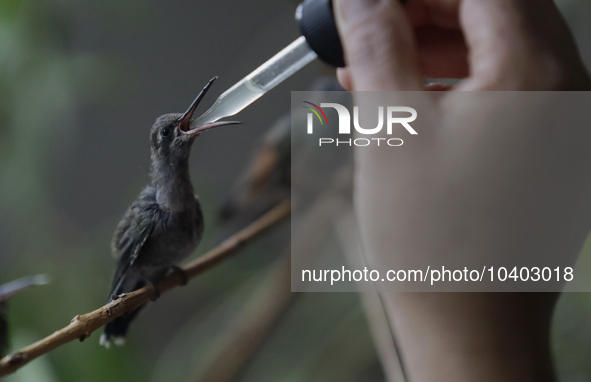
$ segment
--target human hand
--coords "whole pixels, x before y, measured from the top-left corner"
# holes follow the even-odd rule
[[[553,126],[520,128],[514,124],[500,125],[491,123],[491,116],[499,112],[502,102],[465,102],[470,96],[455,91],[426,95],[431,103],[432,120],[442,121],[397,150],[356,149],[355,204],[362,240],[371,261],[377,262],[392,257],[477,255],[511,257],[524,250],[536,255],[565,256],[574,261],[591,223],[590,191],[591,133],[586,129],[574,129],[560,135]],[[459,91],[590,90],[591,83],[566,25],[552,1],[500,0],[412,0],[404,7],[394,0],[335,0],[336,13],[348,67],[339,71],[339,79],[347,90],[402,91],[423,89],[424,78],[463,78],[453,89]],[[412,381],[552,381],[553,377],[548,341],[549,321],[557,294],[435,294],[388,294],[385,299],[394,322]]]
[[[338,75],[343,86],[348,90],[420,90],[423,85],[423,78],[466,78],[457,86],[458,90],[591,90],[591,82],[578,54],[577,47],[565,22],[551,0],[536,1],[535,6],[530,2],[509,0],[494,1],[472,0],[410,0],[405,7],[395,1],[357,0],[335,0],[337,18],[346,56],[347,68],[339,69]]]

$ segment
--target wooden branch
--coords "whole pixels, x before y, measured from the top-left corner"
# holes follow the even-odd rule
[[[126,294],[102,307],[87,314],[75,316],[69,325],[38,341],[0,360],[0,378],[14,372],[36,358],[60,346],[77,339],[81,341],[89,337],[91,333],[118,317],[139,307],[157,296],[155,289],[147,286],[131,293]],[[249,242],[290,215],[291,211],[291,202],[288,200],[280,204],[245,228],[224,241],[217,247],[187,265],[183,269],[189,279],[202,273],[228,258]],[[154,286],[162,293],[180,285],[185,281],[180,273],[174,273],[169,276],[155,283]]]

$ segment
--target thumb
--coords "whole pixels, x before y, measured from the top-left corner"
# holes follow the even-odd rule
[[[381,91],[404,90],[422,90],[422,82],[419,72],[416,43],[412,27],[401,4],[396,0],[334,0],[336,18],[345,54],[345,61],[351,76],[352,90],[370,90]]]

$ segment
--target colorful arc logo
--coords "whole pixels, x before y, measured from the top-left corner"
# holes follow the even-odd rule
[[[322,126],[323,125],[325,121],[328,126],[327,116],[326,118],[326,116],[322,109],[317,105],[313,103],[306,101],[302,101],[305,103],[313,106],[315,109],[311,107],[303,105],[302,107],[307,109],[311,111],[317,116],[320,121]],[[320,115],[316,110],[317,110],[321,113],[324,118],[324,122]]]

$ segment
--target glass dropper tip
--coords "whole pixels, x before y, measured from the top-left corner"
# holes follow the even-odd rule
[[[251,104],[267,92],[301,69],[316,58],[317,54],[311,49],[306,41],[305,37],[301,36],[255,70],[223,93],[207,111],[194,121],[198,125],[214,122],[227,117],[235,115]]]

